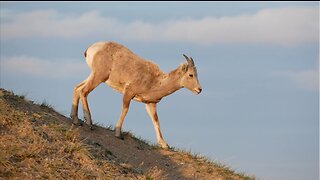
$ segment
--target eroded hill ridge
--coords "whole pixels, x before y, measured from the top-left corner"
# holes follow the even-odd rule
[[[26,100],[24,96],[19,96],[0,88],[0,179],[13,179],[11,178],[33,179],[37,178],[44,179],[209,179],[232,179],[236,180],[241,179],[255,179],[242,173],[237,173],[225,166],[218,163],[210,162],[207,158],[189,154],[190,153],[172,149],[164,150],[156,146],[151,145],[127,132],[122,141],[114,136],[114,132],[108,128],[98,126],[92,131],[85,125],[80,127],[71,125],[72,120],[58,113],[46,103],[37,104],[30,100]]]

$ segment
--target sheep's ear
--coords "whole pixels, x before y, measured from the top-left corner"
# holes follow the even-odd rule
[[[182,64],[181,67],[182,72],[184,72],[184,73],[188,71],[188,64]]]

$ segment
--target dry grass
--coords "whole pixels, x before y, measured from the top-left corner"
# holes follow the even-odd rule
[[[15,121],[2,117],[1,126],[5,131],[0,137],[0,160],[1,164],[0,167],[1,177],[12,177],[32,179],[33,178],[48,178],[52,179],[61,178],[73,178],[77,179],[82,177],[87,178],[92,178],[104,175],[108,176],[99,166],[97,162],[91,158],[86,146],[80,142],[77,135],[77,131],[66,129],[57,125],[43,125],[35,127],[31,124],[32,119],[25,118],[23,114],[16,112]],[[104,163],[105,168],[109,170],[115,170],[106,163]]]
[[[98,177],[103,177],[108,179],[112,179],[122,177],[128,177],[139,178],[139,175],[131,174],[123,175],[123,169],[118,167],[110,162],[106,159],[96,159],[90,151],[93,148],[82,142],[79,137],[79,130],[71,128],[51,122],[46,122],[44,114],[32,113],[31,115],[21,111],[13,109],[5,103],[3,99],[0,99],[1,108],[0,119],[0,177],[5,179],[10,178],[32,179],[36,178],[45,179],[94,179]]]

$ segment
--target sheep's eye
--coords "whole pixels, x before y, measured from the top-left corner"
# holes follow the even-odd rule
[[[193,77],[193,74],[189,74],[189,77]]]

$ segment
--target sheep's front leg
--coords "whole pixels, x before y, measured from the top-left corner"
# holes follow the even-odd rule
[[[164,140],[161,133],[160,126],[157,113],[156,108],[156,104],[154,103],[148,103],[150,104],[146,104],[146,109],[149,115],[152,120],[156,133],[158,145],[159,144],[162,148],[167,149],[168,147],[168,145]]]

